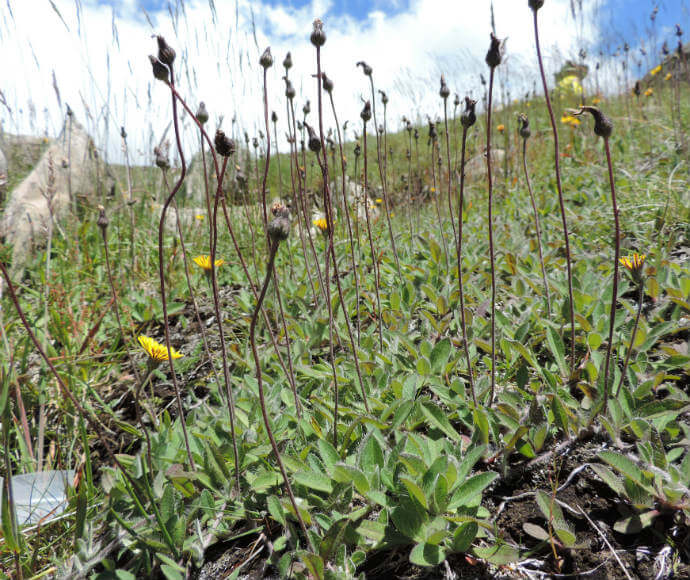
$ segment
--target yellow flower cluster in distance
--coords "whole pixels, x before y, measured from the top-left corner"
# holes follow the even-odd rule
[[[326,218],[324,217],[320,217],[313,220],[313,225],[323,232],[327,232],[328,228],[328,224]]]
[[[646,89],[644,93],[645,98],[646,97],[649,97],[653,95],[653,90],[650,86],[650,88]]]
[[[578,118],[571,115],[564,114],[561,118],[561,123],[562,123],[572,128],[578,127],[580,125],[580,121]]]
[[[168,356],[167,347],[159,343],[154,339],[145,335],[140,335],[138,338],[139,343],[151,359],[156,362],[160,362],[168,360]],[[172,358],[175,359],[181,358],[183,355],[171,347],[170,350]]]
[[[650,71],[650,75],[653,76],[657,75],[662,69],[662,65],[658,65],[658,66],[654,68]]]
[[[208,255],[201,255],[194,258],[194,262],[205,271],[211,271],[211,257]],[[218,267],[224,264],[226,262],[222,259],[215,259],[215,266]]]
[[[632,273],[639,272],[643,267],[646,256],[647,255],[643,254],[633,253],[631,256],[619,258],[621,264]]]

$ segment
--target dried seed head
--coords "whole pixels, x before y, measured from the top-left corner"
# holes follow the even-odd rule
[[[528,139],[531,135],[531,131],[529,125],[529,120],[525,114],[520,113],[518,116],[519,128],[519,134],[524,140]]]
[[[441,75],[440,84],[440,89],[439,94],[444,101],[449,97],[450,93],[450,91],[445,81],[445,79],[443,75]]]
[[[310,38],[311,43],[316,47],[320,47],[324,45],[326,41],[326,35],[323,29],[323,22],[318,18],[313,21],[313,29]]]
[[[475,110],[476,104],[476,100],[471,99],[470,97],[466,96],[465,99],[465,108],[461,116],[461,123],[463,128],[467,129],[473,125],[476,121],[476,114]]]
[[[436,140],[438,135],[437,136],[436,126],[434,122],[429,118],[428,119],[428,134],[429,142],[432,142]]]
[[[261,66],[265,69],[270,68],[273,64],[273,57],[270,50],[270,47],[267,47],[261,56],[259,62]]]
[[[681,25],[677,24],[675,25],[676,29],[675,35],[679,38],[683,36],[683,31],[680,26]]]
[[[275,111],[272,111],[271,118],[271,120],[274,124],[277,123],[278,119],[278,117]]]
[[[209,115],[204,102],[202,100],[199,104],[196,114],[196,119],[203,125],[208,121]]]
[[[252,140],[252,144],[255,149],[257,149],[259,146],[259,141],[257,137],[253,137]]]
[[[175,51],[168,45],[163,36],[159,35],[157,36],[158,50],[158,60],[171,68],[175,59],[176,55]]]
[[[330,94],[333,91],[334,85],[333,81],[328,77],[327,76],[325,72],[322,72],[322,86],[324,90]]]
[[[284,79],[286,83],[285,95],[289,100],[293,100],[296,95],[296,92],[290,80],[284,77]]]
[[[381,90],[378,90],[379,93],[381,98],[381,101],[384,106],[385,107],[389,101],[389,99],[385,91]]]
[[[308,147],[311,152],[318,153],[321,149],[321,141],[317,136],[313,128],[309,124],[305,122],[304,125],[308,132],[309,138],[308,143]]]
[[[537,11],[541,8],[543,7],[544,1],[545,0],[528,0],[528,4],[531,9],[536,12]]]
[[[503,40],[498,39],[492,32],[490,35],[490,47],[487,53],[485,60],[487,64],[490,68],[495,68],[501,64],[505,50],[505,39]]]
[[[283,67],[287,70],[289,70],[293,65],[292,57],[291,56],[291,52],[288,51],[283,61]]]
[[[361,146],[359,142],[356,142],[354,150],[354,153],[355,157],[359,157],[361,154]]]
[[[373,70],[367,63],[363,61],[356,62],[356,66],[361,66],[364,74],[367,76],[371,77]]]
[[[406,120],[406,129],[408,132],[408,134],[412,132],[413,127],[412,123],[408,120]]]
[[[104,231],[108,227],[109,221],[106,215],[104,205],[98,205],[99,212],[99,216],[97,220],[97,224],[99,228]]]
[[[310,106],[310,102],[308,99],[302,109],[304,117],[306,118],[307,114],[308,116],[311,110]]]
[[[639,81],[636,81],[633,91],[636,96],[639,97],[641,93],[641,85]]]
[[[214,140],[215,147],[218,154],[224,157],[229,157],[235,153],[236,147],[234,140],[228,138],[222,130],[218,129],[216,132]]]
[[[456,107],[457,108],[460,104],[461,103],[459,95],[456,93],[454,96],[454,107]]]
[[[597,107],[589,106],[581,106],[578,111],[570,110],[568,112],[574,115],[580,115],[584,112],[590,113],[593,117],[595,122],[594,129],[594,133],[598,136],[608,139],[611,135],[613,130],[613,124],[609,118],[600,111]]]
[[[283,205],[276,209],[275,216],[268,225],[268,233],[269,237],[274,244],[278,244],[282,241],[286,240],[289,236],[291,224],[289,208]]]
[[[151,63],[153,75],[156,79],[169,84],[169,71],[168,67],[163,64],[159,59],[152,55],[149,55],[149,59]]]
[[[370,101],[367,100],[360,114],[361,119],[366,123],[370,120],[372,115],[371,110],[371,105]]]
[[[169,170],[170,166],[168,155],[168,149],[167,144],[163,144],[162,146],[158,147],[154,147],[153,151],[155,156],[155,165],[163,171]]]

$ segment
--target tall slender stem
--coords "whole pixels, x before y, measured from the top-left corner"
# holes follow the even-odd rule
[[[614,397],[617,398],[621,387],[625,379],[626,374],[630,358],[633,348],[644,301],[644,280],[641,280],[638,284],[639,287],[638,292],[638,302],[636,315],[630,339],[629,346],[627,350],[626,355],[622,369],[621,377],[618,384]]]
[[[572,269],[568,229],[561,180],[559,142],[558,132],[546,80],[540,46],[538,28],[537,10],[533,10],[533,18],[537,56],[544,93],[554,139],[554,161],[558,196],[564,236],[569,298],[569,311],[571,331],[570,366],[571,376],[574,372],[575,362],[575,332],[574,301],[572,277]]]
[[[494,67],[490,68],[488,97],[487,120],[487,126],[486,130],[487,134],[486,156],[488,188],[488,215],[489,245],[491,276],[491,379],[490,394],[488,404],[490,408],[492,404],[495,392],[495,364],[496,360],[495,351],[495,320],[496,288],[495,265],[493,231],[493,188],[492,173],[491,140],[492,100],[494,73]]]

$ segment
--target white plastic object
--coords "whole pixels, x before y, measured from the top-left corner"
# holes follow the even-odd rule
[[[13,476],[11,481],[18,526],[35,524],[42,520],[46,521],[61,514],[67,506],[67,488],[72,485],[75,474],[74,470],[57,470],[22,474]],[[0,485],[5,484],[0,477]]]

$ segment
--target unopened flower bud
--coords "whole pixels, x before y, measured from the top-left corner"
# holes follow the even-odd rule
[[[290,100],[293,100],[296,95],[296,92],[290,80],[286,78],[285,80],[286,84],[285,96]]]
[[[259,62],[261,66],[265,69],[270,68],[273,64],[273,58],[269,47],[267,47],[261,56]]]
[[[370,101],[367,100],[360,114],[361,119],[366,123],[370,120],[372,115],[371,110],[371,105]]]
[[[121,130],[120,135],[122,139],[126,139],[127,138],[127,134],[125,130],[124,126],[121,126]]]
[[[271,120],[274,124],[277,123],[278,119],[278,117],[275,111],[272,111],[271,118]]]
[[[380,93],[382,103],[384,106],[385,107],[389,101],[387,94],[382,90],[377,91]]]
[[[528,139],[531,135],[531,131],[529,125],[529,121],[526,115],[521,113],[518,117],[518,121],[520,125],[519,128],[519,134],[524,140]]]
[[[461,123],[463,128],[467,129],[473,125],[476,121],[476,115],[475,111],[476,101],[467,96],[465,98],[465,108],[461,116]]]
[[[364,74],[367,76],[371,76],[373,72],[373,70],[367,63],[363,61],[356,62],[356,66],[361,66]]]
[[[290,220],[290,214],[289,209],[285,206],[283,206],[277,210],[276,215],[268,225],[268,233],[269,237],[274,244],[277,244],[285,240],[289,237],[291,223]]]
[[[310,102],[308,99],[302,109],[304,117],[305,117],[309,114],[311,110],[310,106]]]
[[[224,132],[219,128],[216,132],[214,140],[215,147],[218,154],[224,157],[229,157],[235,153],[236,147],[234,141],[226,136]]]
[[[309,150],[317,154],[321,149],[321,141],[316,135],[314,129],[310,125],[305,122],[304,125],[307,130],[309,135],[308,146]]]
[[[209,115],[204,102],[202,100],[199,104],[196,114],[196,119],[203,125],[208,121]]]
[[[163,171],[169,170],[170,166],[167,151],[167,144],[161,147],[155,147],[153,151],[155,156],[155,165]]]
[[[487,53],[485,60],[487,64],[490,68],[495,68],[501,64],[503,58],[505,43],[496,37],[492,32],[490,35],[490,47]]]
[[[445,79],[443,75],[441,75],[440,85],[440,89],[439,94],[444,101],[449,97],[450,93],[450,91],[445,81]]]
[[[313,21],[313,29],[310,38],[311,43],[316,47],[320,47],[324,45],[326,41],[326,35],[323,29],[323,22],[318,18]]]
[[[528,0],[528,4],[531,9],[536,12],[538,10],[543,7],[544,1],[545,0]]]
[[[461,103],[459,95],[456,93],[454,97],[454,107],[456,107],[457,108],[460,104]]]
[[[158,58],[162,63],[171,67],[175,59],[176,55],[175,51],[168,45],[163,36],[159,35],[157,36],[158,50]]]
[[[361,154],[361,146],[359,142],[356,142],[355,148],[354,149],[354,153],[355,157],[359,157]]]
[[[153,75],[156,79],[166,83],[170,82],[169,81],[169,70],[159,59],[152,55],[149,55],[149,59],[151,63],[152,67]]]
[[[579,115],[586,111],[593,116],[595,122],[594,129],[594,133],[598,136],[608,139],[611,135],[613,130],[613,124],[609,118],[600,111],[597,107],[589,106],[581,106],[580,110],[574,113]]]
[[[109,221],[106,215],[104,205],[98,205],[99,212],[99,216],[97,222],[98,227],[104,230],[108,227]]]
[[[288,70],[293,67],[293,60],[292,62],[291,52],[287,52],[282,64],[285,69]]]
[[[328,77],[327,76],[325,72],[322,72],[322,85],[324,90],[330,94],[333,91],[334,85],[333,81]]]

